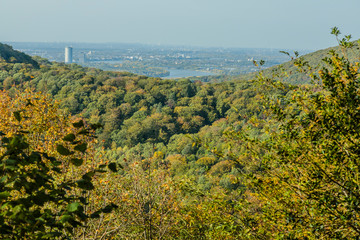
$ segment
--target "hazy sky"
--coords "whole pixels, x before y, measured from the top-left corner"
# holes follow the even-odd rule
[[[111,42],[134,43],[165,44],[176,45],[228,47],[256,47],[290,49],[319,49],[328,47],[336,44],[334,37],[329,34],[331,27],[338,26],[343,33],[350,34],[356,39],[360,38],[360,0],[0,0],[0,41],[81,42]]]

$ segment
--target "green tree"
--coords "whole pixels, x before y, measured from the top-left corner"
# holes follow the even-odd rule
[[[345,54],[353,46],[348,35],[338,41],[344,51],[342,56],[331,50],[330,56],[323,59],[326,64],[319,72],[313,72],[311,67],[300,58],[295,60],[295,64],[303,71],[308,71],[314,82],[314,85],[292,86],[284,84],[273,78],[269,78],[262,74],[259,75],[260,82],[268,87],[277,89],[278,94],[267,97],[267,104],[272,113],[272,127],[265,129],[270,134],[262,140],[258,140],[243,133],[235,133],[252,147],[252,170],[249,174],[250,181],[248,188],[247,205],[244,214],[243,222],[248,224],[248,230],[253,233],[252,238],[291,239],[359,239],[360,235],[360,180],[359,160],[360,156],[360,107],[359,62],[350,63]],[[334,27],[333,32],[338,38],[339,31]]]

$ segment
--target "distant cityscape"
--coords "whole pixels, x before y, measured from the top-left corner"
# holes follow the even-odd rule
[[[69,63],[76,63],[84,66],[100,68],[104,70],[121,71],[127,71],[139,74],[157,77],[166,77],[170,76],[172,70],[196,71],[195,74],[206,75],[235,75],[252,72],[257,70],[253,64],[253,60],[264,60],[266,68],[289,60],[288,56],[281,54],[279,49],[260,49],[250,48],[238,49],[216,48],[177,47],[169,46],[159,46],[136,44],[110,44],[73,43],[69,44],[59,43],[31,43],[9,42],[15,49],[22,51],[30,55],[43,57],[53,61]],[[307,53],[304,50],[301,54]]]

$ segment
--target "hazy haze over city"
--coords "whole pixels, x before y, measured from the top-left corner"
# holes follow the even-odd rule
[[[0,18],[1,24],[0,41],[23,42],[110,42],[180,45],[211,47],[287,48],[306,49],[319,49],[335,45],[336,41],[329,33],[331,27],[338,26],[343,33],[353,35],[355,39],[360,37],[358,30],[360,1],[356,0],[337,1],[333,0],[305,0],[301,1],[285,0],[259,0],[255,1],[233,0],[134,0],[130,1],[108,0],[31,0],[0,0],[0,7],[2,11]]]

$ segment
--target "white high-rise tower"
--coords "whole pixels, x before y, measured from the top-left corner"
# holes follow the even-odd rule
[[[72,49],[73,51],[72,47],[66,47],[65,50],[65,63],[72,63],[73,59],[73,54]]]

